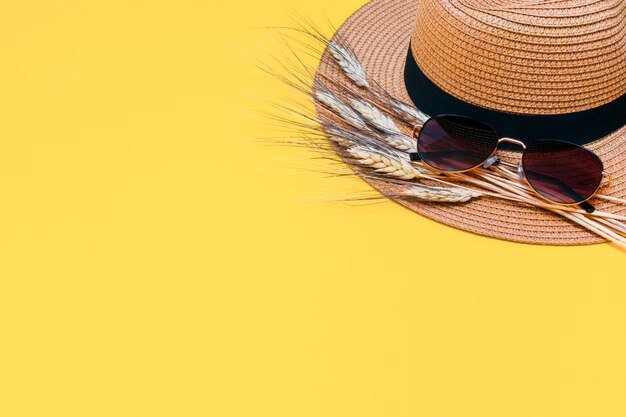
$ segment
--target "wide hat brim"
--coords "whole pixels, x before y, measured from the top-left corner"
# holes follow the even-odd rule
[[[414,211],[445,224],[482,235],[518,242],[554,245],[578,245],[602,243],[604,239],[582,227],[542,209],[490,197],[483,197],[466,203],[457,204],[429,203],[401,200],[396,201]],[[351,46],[363,65],[369,77],[398,99],[411,103],[405,87],[404,69],[419,2],[412,0],[373,0],[358,10],[338,29],[337,34]],[[597,153],[604,162],[605,171],[613,178],[609,188],[602,188],[602,193],[622,199],[626,199],[626,125],[616,131],[585,146]],[[321,59],[317,76],[338,80],[346,76],[332,63],[332,59]],[[597,209],[626,216],[626,206],[594,198],[593,203]],[[399,186],[386,182],[365,178],[373,187],[388,196],[398,195]],[[503,159],[519,161],[519,153],[499,151]],[[322,111],[319,115],[322,121],[329,116]]]

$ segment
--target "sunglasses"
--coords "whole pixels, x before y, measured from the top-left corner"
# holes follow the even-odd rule
[[[430,167],[438,171],[454,173],[465,172],[480,167],[487,168],[495,163],[515,167],[521,180],[525,180],[539,196],[553,203],[568,205],[578,205],[589,213],[596,209],[586,201],[597,193],[605,175],[602,161],[595,153],[578,145],[558,140],[540,140],[527,145],[516,139],[501,137],[491,126],[474,119],[457,115],[438,115],[427,120],[417,134],[418,128],[412,133],[417,142],[417,153],[410,153],[411,160],[415,161],[420,160]],[[494,155],[499,145],[505,141],[522,147],[523,151],[520,164],[512,164],[500,160]]]

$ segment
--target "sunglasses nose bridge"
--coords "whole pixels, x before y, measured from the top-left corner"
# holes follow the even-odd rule
[[[524,151],[526,149],[526,145],[521,141],[516,139],[505,137],[504,137],[498,140],[498,144],[500,144],[506,142],[514,144],[521,146]]]
[[[520,179],[524,180],[524,174],[521,162],[516,164],[507,162],[506,161],[498,160],[500,164],[510,167],[515,169],[517,174]],[[521,141],[513,138],[503,137],[498,140],[498,144],[506,142],[521,146],[524,151],[526,148],[526,144]]]

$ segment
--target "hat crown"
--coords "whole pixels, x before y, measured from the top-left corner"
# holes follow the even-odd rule
[[[528,114],[562,114],[591,109],[610,102],[626,93],[626,1],[616,0],[420,0],[411,46],[413,55],[420,68],[427,77],[446,92],[469,103],[496,110]]]

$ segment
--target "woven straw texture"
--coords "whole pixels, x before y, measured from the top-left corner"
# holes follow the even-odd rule
[[[626,2],[621,0],[603,1],[592,0],[562,1],[465,0],[460,1],[421,0],[412,37],[413,54],[420,67],[433,82],[451,94],[473,104],[502,111],[531,114],[553,114],[574,112],[596,107],[614,100],[626,92],[626,67],[624,60],[626,22],[625,18]]]
[[[353,48],[369,75],[393,95],[408,102],[403,76],[406,55],[412,38],[417,46],[413,52],[420,65],[428,66],[427,74],[444,89],[466,101],[501,110],[528,113],[563,113],[594,107],[609,101],[624,93],[624,1],[509,1],[373,0],[352,15],[337,31]],[[430,218],[452,226],[479,234],[517,242],[558,245],[578,245],[600,243],[603,239],[581,227],[543,210],[490,197],[485,197],[462,204],[443,204],[414,202],[403,200],[397,202]],[[586,146],[602,158],[606,170],[613,178],[610,188],[600,190],[605,194],[626,199],[626,125],[615,132]],[[345,76],[327,59],[323,59],[318,69],[318,74],[337,79]],[[592,200],[598,209],[626,216],[626,207],[609,202]],[[365,179],[385,195],[399,194],[397,186],[385,182]],[[506,45],[511,55],[488,63],[486,57],[497,57],[503,50],[488,42]],[[519,161],[519,153],[499,151],[499,156],[512,162]],[[482,51],[481,58],[463,57],[462,45],[466,45],[469,51]],[[511,85],[517,85],[517,90],[526,100],[501,93],[509,91]],[[542,83],[556,87],[546,96]],[[577,99],[568,101],[563,96],[572,93]],[[589,78],[579,78],[576,71],[589,74]],[[433,29],[419,33],[425,24]],[[522,69],[523,78],[512,74]],[[484,71],[473,70],[480,65],[484,65]],[[573,60],[581,65],[566,65]],[[464,79],[460,69],[467,69]],[[456,13],[456,20],[447,20]],[[320,112],[321,119],[329,116]],[[540,65],[540,72],[532,65]],[[587,91],[598,89],[593,95]],[[439,54],[448,57],[446,62]]]

